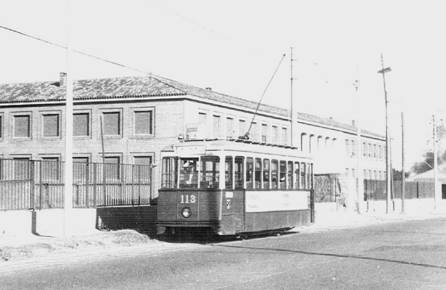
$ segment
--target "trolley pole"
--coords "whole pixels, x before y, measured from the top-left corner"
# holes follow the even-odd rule
[[[65,156],[64,179],[64,193],[65,191],[64,200],[64,236],[69,236],[72,231],[72,209],[73,205],[72,203],[73,191],[72,193],[73,185],[73,162],[72,164],[73,140],[73,81],[71,67],[71,21],[70,0],[66,0],[67,25],[66,23],[67,32],[66,66],[66,75],[65,84],[66,88],[65,113]]]
[[[401,178],[402,182],[401,189],[401,212],[404,213],[405,211],[405,146],[404,141],[405,143],[404,136],[404,114],[405,113],[401,112],[401,139],[402,145],[401,149],[402,153],[402,161]]]
[[[388,121],[388,102],[389,104],[386,86],[385,74],[391,71],[391,67],[385,67],[384,64],[383,54],[381,54],[381,64],[382,68],[377,72],[382,75],[383,81],[383,85],[385,101],[385,130],[386,136],[385,140],[386,144],[386,197],[386,213],[388,214],[390,210],[390,205],[391,189],[392,191],[391,184],[391,177],[390,154],[390,141]]]

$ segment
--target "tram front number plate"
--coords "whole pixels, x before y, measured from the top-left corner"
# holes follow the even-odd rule
[[[190,203],[196,203],[196,196],[193,194],[181,194],[180,197],[180,202],[181,204]]]

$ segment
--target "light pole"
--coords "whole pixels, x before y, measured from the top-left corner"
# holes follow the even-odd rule
[[[391,192],[391,179],[390,156],[390,141],[388,121],[388,102],[389,104],[386,86],[385,74],[391,71],[391,67],[385,67],[384,65],[383,54],[381,54],[381,70],[378,71],[379,74],[382,74],[385,102],[385,127],[386,127],[385,131],[386,135],[385,139],[386,143],[386,200],[386,213],[389,213]]]
[[[64,182],[64,189],[65,193],[64,198],[64,236],[70,236],[72,229],[72,208],[73,206],[72,201],[73,165],[72,161],[73,143],[73,86],[71,54],[71,11],[70,0],[66,0],[67,25],[66,23],[67,31],[66,67],[66,76],[65,119],[65,153]]]
[[[360,115],[360,107],[359,84],[359,79],[356,79],[353,84],[355,91],[355,98],[357,106],[356,119],[355,123],[356,127],[356,209],[358,213],[361,213],[361,205],[364,197],[363,182],[364,184],[361,164],[362,153],[361,146],[360,123],[359,121]]]

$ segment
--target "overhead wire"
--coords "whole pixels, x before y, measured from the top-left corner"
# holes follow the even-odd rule
[[[71,49],[72,52],[85,56],[114,65],[131,70],[141,73],[146,74],[152,75],[152,73],[143,70],[135,67],[118,62],[112,60],[107,58],[98,56],[87,52],[76,49]],[[69,48],[65,45],[52,41],[50,41],[40,37],[14,29],[6,26],[0,25],[0,29],[8,31],[13,33],[18,34],[24,37],[32,39],[49,45],[67,50]]]

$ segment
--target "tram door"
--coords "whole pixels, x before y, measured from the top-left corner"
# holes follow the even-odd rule
[[[226,187],[227,189],[222,192],[222,229],[225,234],[234,234],[244,231],[244,196],[245,192],[242,188],[243,184],[243,157],[236,157],[233,163],[233,157],[227,156],[225,162],[225,175]],[[234,184],[236,189],[230,189]]]
[[[234,234],[244,231],[244,190],[235,190],[231,191],[223,191],[222,214],[222,229],[225,234]]]

